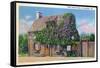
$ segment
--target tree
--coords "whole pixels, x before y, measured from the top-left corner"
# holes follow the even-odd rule
[[[25,35],[19,35],[19,54],[24,54],[28,52],[28,46],[27,48],[28,43],[28,39],[27,34],[23,34]]]
[[[95,41],[95,35],[94,34],[90,34],[90,41]]]
[[[81,36],[81,40],[84,40],[95,41],[95,35],[93,34],[82,34]]]

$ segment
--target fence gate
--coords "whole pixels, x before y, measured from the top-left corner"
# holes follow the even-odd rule
[[[87,40],[82,40],[81,44],[82,42],[82,56],[85,57],[94,57],[95,47],[95,43]]]

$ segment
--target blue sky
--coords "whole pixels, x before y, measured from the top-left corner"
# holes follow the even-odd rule
[[[80,34],[82,33],[86,33],[84,32],[89,33],[94,33],[94,31],[92,31],[96,29],[94,29],[95,27],[95,11],[93,10],[85,10],[79,9],[81,10],[77,9],[73,9],[61,8],[52,8],[48,7],[50,8],[46,7],[35,7],[31,6],[33,7],[25,6],[20,6],[19,9],[19,16],[20,24],[22,22],[26,23],[30,25],[33,23],[36,18],[36,12],[39,11],[44,15],[42,16],[44,16],[59,15],[65,13],[73,13],[74,14],[76,18],[76,22],[77,28]],[[85,27],[87,31],[83,30]]]

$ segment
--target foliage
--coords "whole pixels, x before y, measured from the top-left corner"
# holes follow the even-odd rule
[[[65,13],[63,16],[63,18],[69,17],[73,15],[72,13]]]
[[[95,35],[93,34],[82,34],[81,36],[81,40],[84,40],[95,41]]]
[[[90,41],[95,41],[95,36],[96,35],[92,34],[90,36]]]
[[[58,33],[55,32],[57,32],[56,27],[57,26],[54,21],[51,21],[47,22],[47,28],[45,28],[40,31],[36,33],[35,32],[36,38],[35,40],[38,42],[39,42],[43,44],[56,45],[62,45],[62,46],[70,44],[70,45],[75,44],[76,44],[74,40],[68,40],[65,36],[64,38],[60,38],[58,37]],[[53,26],[52,24],[53,22]],[[61,22],[61,24],[62,24],[62,23]]]
[[[28,42],[28,38],[26,34],[22,35],[19,35],[19,54],[26,54],[28,51],[28,46],[27,48]]]
[[[70,57],[76,57],[77,56],[75,52],[76,51],[69,51],[68,53],[67,51],[67,56]]]

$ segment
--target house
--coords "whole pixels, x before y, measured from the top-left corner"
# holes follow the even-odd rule
[[[75,20],[75,16],[73,14],[69,13],[61,14],[62,15],[47,16],[43,16],[41,12],[37,12],[36,15],[36,20],[33,22],[31,30],[28,32],[28,47],[29,55],[32,56],[41,56],[39,57],[48,56],[82,56],[82,48],[80,40],[80,37],[76,28]],[[78,42],[72,46],[73,45],[60,46],[62,45],[52,45],[52,46],[48,44],[41,44],[41,43],[36,41],[35,38],[36,38],[35,33],[40,31],[45,28],[48,28],[48,23],[51,23],[49,22],[54,22],[52,23],[60,26],[61,27],[54,28],[56,32],[57,36],[59,36],[61,38],[66,38],[72,40],[74,39],[80,41]],[[58,24],[62,24],[61,23],[63,20],[63,25],[60,25]]]

